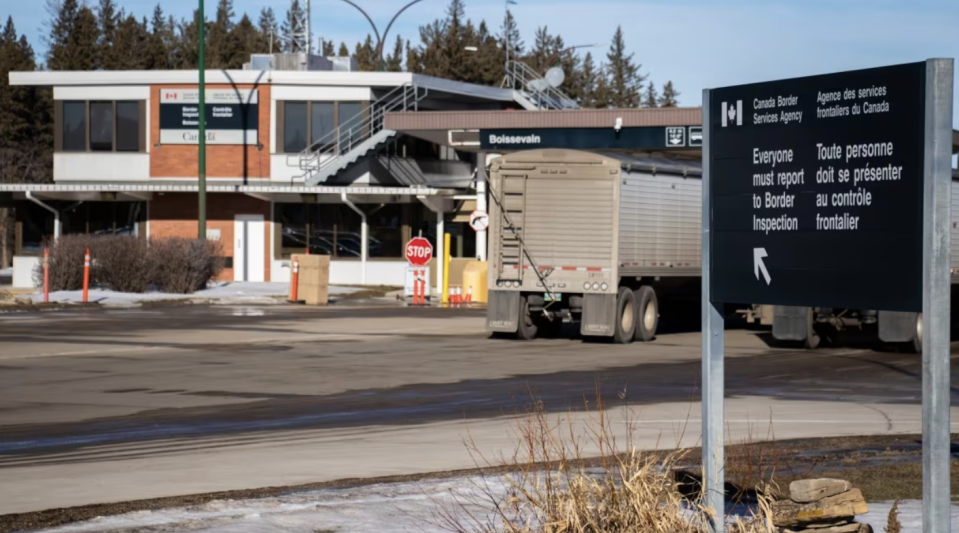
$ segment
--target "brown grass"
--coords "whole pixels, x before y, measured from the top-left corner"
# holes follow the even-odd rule
[[[517,419],[513,456],[492,459],[485,456],[475,441],[469,440],[467,446],[477,465],[507,467],[507,471],[494,481],[486,477],[477,485],[479,496],[460,499],[453,505],[438,504],[431,524],[456,533],[699,533],[708,531],[709,512],[699,504],[698,493],[692,498],[685,497],[675,476],[679,464],[685,460],[688,451],[642,452],[635,448],[633,430],[628,429],[624,443],[617,438],[612,425],[623,423],[632,429],[634,418],[628,407],[623,409],[623,420],[611,420],[598,393],[595,402],[587,405],[588,423],[578,426],[570,412],[553,418],[535,401],[527,413]],[[767,520],[769,499],[761,492],[757,501],[760,512],[747,520],[740,520],[729,530],[739,533],[769,533],[775,530]]]
[[[887,525],[885,529],[885,533],[901,533],[902,526],[899,520],[899,515],[898,506],[900,500],[896,498],[889,512],[887,520]]]

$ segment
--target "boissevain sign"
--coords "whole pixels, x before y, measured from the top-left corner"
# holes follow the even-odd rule
[[[209,89],[205,91],[206,97],[206,143],[214,145],[258,145],[258,89]],[[160,89],[160,144],[198,144],[199,136],[199,91],[195,89]]]

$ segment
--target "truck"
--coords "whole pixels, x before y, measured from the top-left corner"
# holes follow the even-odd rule
[[[701,260],[701,166],[696,162],[629,158],[567,149],[545,149],[516,152],[502,156],[490,162],[489,291],[487,326],[493,334],[514,334],[521,339],[532,339],[540,335],[556,335],[563,322],[579,322],[582,336],[611,337],[616,344],[654,339],[660,318],[660,300],[700,284]]]
[[[539,149],[511,153],[492,160],[489,171],[490,211],[487,328],[491,333],[525,339],[557,335],[564,322],[577,322],[583,337],[606,337],[617,343],[654,340],[661,318],[695,320],[700,316],[702,197],[701,166],[698,162],[595,153],[566,149]],[[922,314],[874,310],[788,307],[751,304],[741,302],[736,309],[750,322],[771,325],[775,340],[803,342],[807,348],[817,348],[825,332],[877,324],[879,339],[921,350]],[[952,288],[959,282],[959,173],[954,172],[952,193]]]

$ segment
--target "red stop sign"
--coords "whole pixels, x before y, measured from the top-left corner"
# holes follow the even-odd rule
[[[413,266],[421,267],[426,266],[433,256],[433,246],[427,239],[420,237],[415,237],[407,243],[405,250],[405,256],[408,262]]]

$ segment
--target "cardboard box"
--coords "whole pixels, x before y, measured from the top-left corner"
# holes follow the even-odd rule
[[[329,287],[330,257],[325,255],[308,255],[294,254],[290,260],[298,263],[298,275],[297,298],[307,305],[327,305],[329,300]]]

